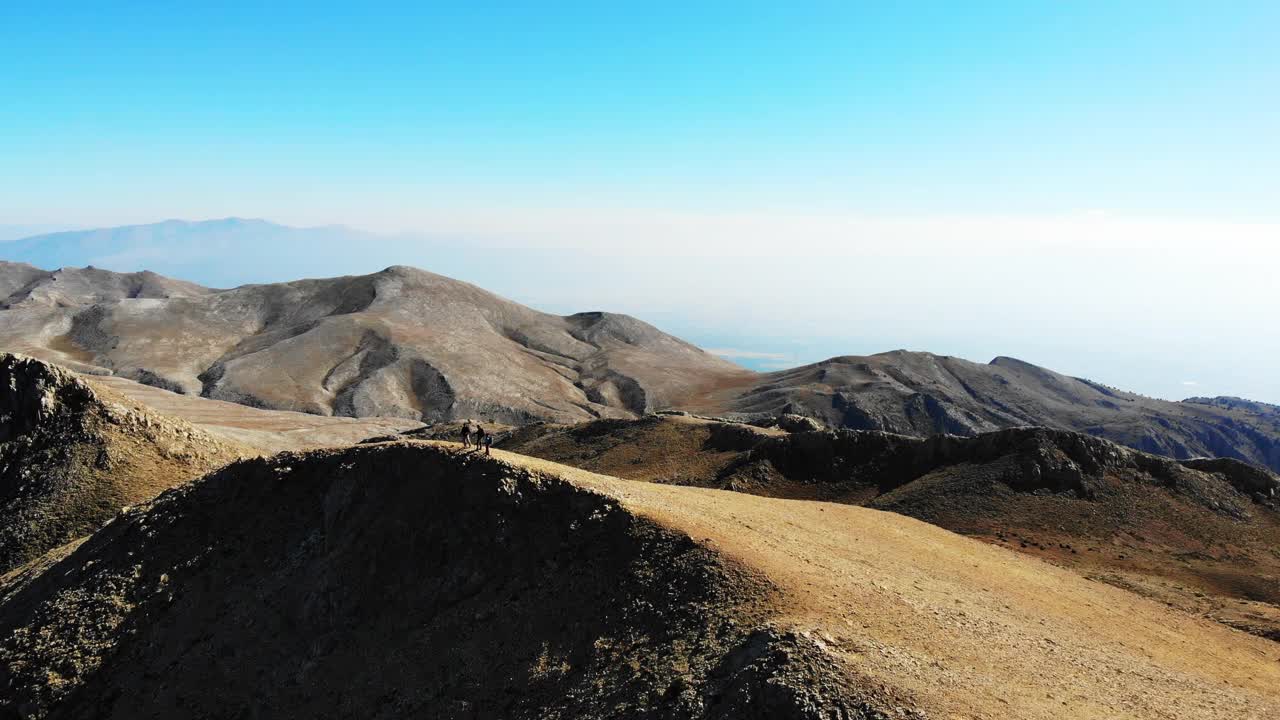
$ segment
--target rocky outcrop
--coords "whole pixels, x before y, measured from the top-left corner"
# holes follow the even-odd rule
[[[823,424],[813,418],[791,413],[785,413],[774,417],[770,417],[752,421],[750,424],[759,427],[771,428],[775,427],[788,432],[815,432],[827,429]]]
[[[1229,458],[1198,458],[1181,461],[1182,465],[1192,469],[1215,474],[1222,476],[1235,488],[1260,503],[1275,505],[1280,499],[1280,477],[1263,469]]]
[[[1130,589],[1154,582],[1154,596],[1262,637],[1280,638],[1280,588],[1266,578],[1280,576],[1280,507],[1275,476],[1263,469],[1228,459],[1175,460],[1136,451],[1087,434],[1032,428],[1001,430],[972,437],[944,436],[921,438],[871,431],[782,432],[740,423],[725,423],[684,415],[664,415],[635,420],[600,421],[567,427],[546,425],[524,427],[503,438],[502,447],[633,480],[726,489],[753,495],[860,505],[905,515],[1074,566],[1084,565],[1084,572]]]
[[[164,417],[93,388],[66,370],[27,357],[0,353],[0,574],[56,546],[91,533],[125,506],[154,497],[157,493],[245,454],[247,450],[214,438],[184,422]]]
[[[1182,501],[1232,519],[1248,519],[1255,504],[1274,506],[1280,484],[1268,471],[1229,459],[1174,460],[1133,450],[1091,435],[1043,428],[1015,428],[970,436],[940,435],[924,438],[874,431],[814,431],[802,417],[793,431],[781,435],[776,418],[762,422],[773,431],[758,429],[757,424],[729,423],[683,414],[659,413],[638,420],[612,419],[566,426],[535,424],[501,435],[500,447],[623,477],[739,490],[759,494],[827,498],[855,497],[864,503],[933,474],[947,474],[955,469],[982,468],[984,476],[1011,492],[1031,494],[1045,493],[1097,502],[1117,484],[1146,486],[1176,495]],[[448,430],[442,437],[451,438],[457,434]]]
[[[1095,499],[1106,478],[1121,475],[1175,492],[1188,501],[1241,520],[1248,516],[1250,500],[1270,502],[1273,475],[1239,462],[1218,460],[1177,462],[1119,446],[1115,443],[1083,434],[1039,428],[1020,428],[987,433],[974,437],[939,435],[924,439],[871,431],[811,432],[762,440],[731,466],[721,471],[720,483],[730,483],[738,476],[761,477],[775,476],[807,484],[823,484],[848,489],[859,486],[874,487],[877,493],[887,493],[945,467],[1004,464],[999,480],[1013,491],[1061,493],[1085,499]]]

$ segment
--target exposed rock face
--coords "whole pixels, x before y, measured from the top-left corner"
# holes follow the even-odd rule
[[[429,421],[478,418],[514,424],[539,419],[571,421],[603,416],[627,416],[673,405],[707,386],[750,373],[628,316],[587,312],[562,318],[538,312],[460,282],[408,267],[393,267],[373,275],[212,290],[144,273],[124,275],[89,269],[44,273],[25,266],[0,263],[8,287],[24,283],[4,299],[0,313],[0,347],[43,357],[84,372],[117,374],[170,390],[259,407],[329,415],[401,417]]]
[[[0,574],[56,546],[93,532],[127,505],[154,497],[158,492],[245,454],[244,448],[214,438],[181,421],[158,416],[142,408],[96,390],[71,373],[31,358],[0,353]]]
[[[760,419],[752,422],[755,426],[768,428],[775,427],[788,432],[813,432],[827,429],[822,423],[812,418],[796,414],[786,413],[776,417]]]
[[[1280,410],[1264,404],[1222,399],[1169,402],[1123,392],[1089,381],[1065,376],[1012,358],[998,358],[986,365],[931,354],[899,351],[866,357],[842,357],[765,376],[722,409],[750,415],[796,413],[816,418],[831,426],[921,436],[936,434],[972,435],[1010,427],[1044,426],[1100,436],[1142,451],[1178,458],[1205,456],[1232,457],[1280,471]]]
[[[1180,462],[1184,466],[1201,471],[1221,475],[1239,491],[1250,496],[1257,502],[1265,504],[1275,504],[1280,502],[1280,479],[1276,475],[1265,470],[1230,458],[1198,458]]]
[[[240,462],[121,517],[41,576],[20,577],[0,595],[0,709],[30,717],[244,716],[397,718],[422,714],[451,718],[628,717],[651,718],[880,718],[808,637],[750,626],[774,591],[766,581],[687,537],[637,516],[612,499],[557,478],[438,448],[400,444]]]
[[[1235,520],[1249,520],[1254,504],[1280,510],[1280,479],[1270,472],[1232,459],[1199,459],[1178,461],[1137,451],[1106,440],[1078,433],[1044,428],[1018,428],[985,433],[971,437],[943,435],[922,438],[875,431],[822,431],[764,432],[751,425],[719,422],[686,416],[653,416],[637,420],[613,419],[568,426],[534,424],[503,435],[498,446],[591,470],[637,479],[775,494],[777,482],[806,496],[834,499],[850,496],[861,502],[893,491],[926,476],[956,468],[986,468],[992,480],[1015,492],[1057,494],[1084,500],[1098,500],[1114,480],[1175,494],[1180,500]],[[654,468],[669,468],[669,475],[654,475]]]

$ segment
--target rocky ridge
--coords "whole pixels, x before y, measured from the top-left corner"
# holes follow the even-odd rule
[[[213,290],[148,273],[119,274],[93,268],[46,270],[0,261],[0,348],[30,354],[86,373],[114,375],[180,393],[264,408],[327,416],[390,417],[432,423],[472,419],[515,425],[538,421],[566,423],[676,409],[755,422],[787,415],[811,418],[821,427],[875,430],[917,436],[938,434],[973,435],[1008,428],[1034,426],[1081,432],[1170,458],[1228,457],[1280,471],[1280,410],[1267,404],[1227,398],[1163,402],[1002,356],[985,365],[933,354],[898,351],[866,357],[847,356],[768,374],[751,373],[629,316],[597,312],[560,316],[537,312],[465,283],[399,265],[375,274]]]
[[[163,417],[110,393],[92,387],[71,372],[31,358],[0,352],[0,572],[4,572],[59,545],[91,533],[126,506],[155,496],[161,491],[249,453],[246,448],[213,437],[183,421]]]
[[[1035,426],[1080,432],[1105,438],[1141,451],[1182,459],[1204,456],[1231,457],[1280,472],[1280,412],[1265,404],[1225,399],[1170,402],[1121,391],[1092,381],[1070,377],[1012,358],[999,357],[987,365],[929,353],[896,351],[865,357],[839,357],[811,365],[764,375],[750,387],[725,395],[697,410],[749,419],[791,413],[815,418],[829,427],[881,431],[917,436],[944,434],[970,436],[1007,428]]]

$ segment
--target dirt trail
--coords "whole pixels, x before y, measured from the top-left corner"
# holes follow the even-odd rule
[[[946,718],[1253,718],[1280,717],[1280,646],[1164,607],[1124,591],[1079,577],[1071,572],[898,515],[845,505],[764,498],[729,492],[624,481],[510,453],[495,452],[504,461],[559,476],[619,499],[627,509],[685,533],[763,572],[785,591],[777,622],[812,633],[852,671],[909,694],[917,707]]]

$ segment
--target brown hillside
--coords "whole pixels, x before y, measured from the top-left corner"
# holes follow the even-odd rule
[[[0,572],[6,571],[59,545],[92,532],[128,505],[150,499],[160,492],[251,452],[247,448],[217,439],[180,420],[163,417],[112,393],[91,387],[70,372],[27,357],[0,353]]]
[[[874,432],[808,432],[791,434],[688,417],[653,416],[635,421],[601,421],[573,426],[532,426],[515,432],[499,443],[505,448],[603,473],[652,482],[730,489],[764,496],[831,501],[887,509],[1037,556],[1254,633],[1280,639],[1280,510],[1280,480],[1268,472],[1227,459],[1174,462],[1080,434],[1039,429],[1006,430],[968,438],[946,436],[924,439]]]
[[[396,266],[374,274],[212,290],[146,273],[122,274],[87,268],[33,274],[30,267],[0,262],[0,286],[27,283],[0,301],[0,348],[33,355],[89,373],[117,375],[178,392],[269,409],[354,417],[390,416],[430,422],[478,416],[516,423],[540,419],[567,421],[634,414],[672,406],[727,377],[750,377],[751,373],[629,316],[598,312],[559,316],[535,311],[469,284],[413,268]]]
[[[392,435],[421,427],[423,423],[409,419],[388,417],[348,418],[254,408],[239,404],[176,393],[116,376],[85,375],[81,378],[90,385],[124,397],[166,416],[182,419],[218,438],[269,453],[287,450],[301,450],[354,444],[375,436]]]
[[[920,436],[940,434],[971,435],[1014,427],[1039,426],[1093,434],[1142,451],[1183,459],[1200,456],[1231,457],[1280,471],[1280,407],[1227,399],[1195,399],[1176,403],[1121,391],[1096,382],[1068,376],[1012,358],[999,357],[987,365],[930,353],[896,351],[864,357],[847,356],[760,376],[752,386],[708,397],[692,409],[713,414],[730,412],[749,417],[793,412],[817,418],[830,426]]]
[[[1182,459],[1201,456],[1231,457],[1280,471],[1280,407],[1232,398],[1197,398],[1177,403],[1145,397],[1003,356],[984,364],[929,353],[897,351],[864,357],[844,356],[773,373],[752,373],[630,316],[599,312],[557,316],[533,310],[463,282],[400,265],[369,275],[308,280],[216,290],[148,273],[116,273],[93,268],[63,268],[52,272],[0,260],[0,350],[25,353],[90,374],[113,375],[181,393],[256,407],[328,416],[393,417],[436,424],[473,418],[517,425],[537,421],[569,423],[601,418],[629,418],[668,408],[751,420],[790,412],[817,418],[828,426],[922,436],[944,433],[969,436],[1012,427],[1035,426],[1084,432],[1144,451]]]
[[[571,425],[535,424],[514,429],[500,435],[499,446],[512,451],[550,460],[597,473],[631,479],[669,484],[717,487],[720,474],[752,448],[768,438],[787,435],[782,431],[741,424],[716,422],[681,415],[650,415],[636,420],[611,419]]]
[[[624,481],[503,453],[489,460],[437,443],[396,443],[240,462],[126,514],[44,571],[13,574],[0,589],[0,708],[48,718],[165,716],[540,718],[622,717],[685,718],[1268,717],[1280,712],[1280,646],[1183,614],[1019,554],[970,540],[899,515],[860,508]]]

